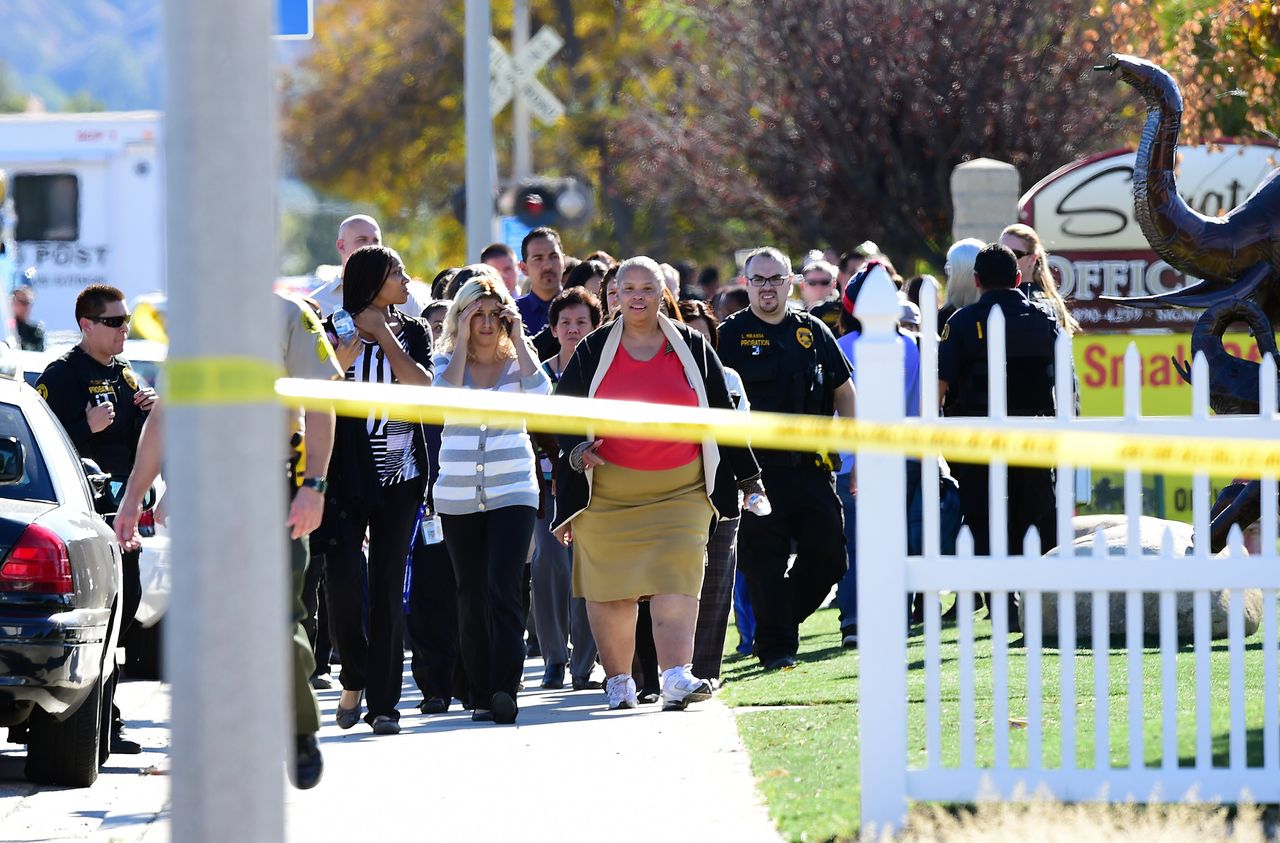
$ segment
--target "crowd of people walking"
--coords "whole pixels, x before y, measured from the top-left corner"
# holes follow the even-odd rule
[[[836,588],[843,646],[858,646],[855,545],[857,472],[853,455],[722,446],[712,439],[690,442],[531,433],[522,426],[462,422],[423,426],[374,410],[362,417],[337,418],[327,442],[306,434],[305,472],[291,465],[291,488],[323,494],[323,513],[309,539],[309,569],[296,578],[312,688],[341,687],[335,723],[348,730],[363,720],[377,735],[397,734],[404,648],[408,645],[425,715],[445,713],[458,701],[476,722],[516,722],[524,661],[542,655],[542,688],[601,692],[610,710],[655,703],[674,711],[709,698],[718,686],[732,608],[741,651],[767,671],[796,665],[800,626]],[[341,223],[336,246],[343,263],[340,275],[299,303],[306,336],[331,346],[333,378],[512,393],[550,394],[678,406],[854,417],[856,409],[857,296],[865,281],[882,273],[899,288],[907,415],[920,414],[918,334],[921,278],[904,279],[869,240],[845,254],[811,252],[798,269],[780,249],[752,249],[732,283],[639,256],[620,261],[600,250],[580,259],[565,255],[558,231],[542,227],[527,233],[518,254],[500,243],[483,250],[479,263],[441,270],[430,284],[415,281],[372,217],[354,216]],[[949,250],[939,352],[940,405],[950,415],[986,413],[985,319],[994,305],[1007,316],[1013,414],[1053,413],[1053,338],[1074,328],[1033,229],[1012,225],[994,245],[962,240]],[[963,518],[987,554],[985,467],[940,463],[942,548],[951,553]],[[1054,511],[1050,472],[1021,469],[1008,530],[1019,535]],[[921,470],[908,463],[909,552],[921,547]],[[319,778],[319,751],[300,717],[298,782],[307,787]],[[128,542],[136,500],[127,497],[116,531]]]

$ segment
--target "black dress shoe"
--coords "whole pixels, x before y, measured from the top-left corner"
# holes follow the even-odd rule
[[[764,662],[762,667],[766,671],[773,671],[794,668],[796,664],[795,658],[789,655],[772,659]]]
[[[541,684],[542,689],[557,690],[564,688],[564,683],[566,668],[566,663],[555,663],[546,665]]]
[[[471,718],[473,722],[494,722],[494,714],[491,710],[479,709],[472,710]]]
[[[450,701],[442,698],[434,697],[424,700],[419,706],[419,710],[424,714],[438,714],[447,712],[450,705]]]
[[[658,702],[661,697],[660,690],[649,688],[641,688],[637,694],[637,701],[641,704],[650,704]]]
[[[572,687],[574,691],[593,690],[603,689],[603,685],[600,681],[593,680],[588,677],[572,677]]]
[[[493,695],[491,702],[492,715],[494,722],[501,724],[513,724],[517,718],[518,708],[514,697],[508,693],[499,691]]]
[[[132,755],[141,754],[142,750],[140,744],[125,737],[122,732],[113,732],[110,743],[110,754],[125,755]]]
[[[323,771],[323,759],[314,734],[296,735],[296,752],[294,770],[294,774],[291,778],[295,787],[301,790],[311,789],[320,781]]]

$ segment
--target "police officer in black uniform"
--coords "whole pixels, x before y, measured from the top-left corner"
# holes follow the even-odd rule
[[[826,453],[762,450],[756,452],[773,510],[769,516],[743,513],[738,540],[738,562],[746,578],[757,621],[754,652],[766,669],[793,667],[799,644],[798,627],[823,601],[847,569],[841,506],[834,489],[833,461]],[[718,352],[724,363],[740,373],[753,410],[854,417],[854,390],[849,367],[830,330],[810,313],[788,308],[787,301],[793,279],[789,258],[774,248],[754,250],[745,263],[750,305],[721,324]],[[793,540],[796,544],[796,560],[788,573],[788,562]]]
[[[132,470],[142,426],[157,397],[153,389],[142,387],[128,362],[120,357],[129,329],[129,316],[123,292],[108,285],[90,285],[78,295],[74,312],[83,337],[79,344],[48,366],[35,387],[58,417],[82,457],[93,460],[104,471],[123,484]],[[140,601],[139,550],[123,553],[123,570],[120,641],[124,641]],[[111,678],[112,722],[111,753],[134,754],[142,752],[139,744],[124,737],[122,719],[113,698],[118,675]]]
[[[993,307],[999,307],[1005,319],[1006,347],[1007,409],[1009,416],[1049,416],[1055,413],[1054,345],[1058,329],[1053,313],[1029,300],[1018,287],[1022,280],[1014,254],[1004,245],[992,244],[980,250],[974,265],[975,281],[982,294],[978,302],[955,311],[944,327],[938,352],[939,397],[947,416],[985,417],[988,413],[987,319]],[[1011,555],[1020,555],[1027,530],[1035,525],[1043,541],[1055,535],[1055,495],[1053,470],[1014,466],[1008,468],[1008,550]],[[989,496],[988,465],[951,462],[953,473],[959,484],[963,517],[972,532],[976,555],[990,555]]]

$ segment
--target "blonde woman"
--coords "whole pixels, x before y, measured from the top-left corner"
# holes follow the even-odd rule
[[[981,295],[974,281],[973,267],[977,254],[986,244],[977,238],[965,238],[955,243],[948,249],[944,268],[947,280],[944,305],[939,309],[937,325],[941,328],[956,310],[977,302]]]
[[[1006,227],[1000,235],[999,243],[1010,249],[1017,259],[1019,269],[1022,275],[1022,289],[1032,301],[1040,301],[1051,309],[1060,328],[1072,337],[1081,328],[1068,309],[1066,303],[1048,266],[1048,255],[1038,235],[1032,227],[1022,224],[1013,224]]]
[[[433,499],[454,569],[457,586],[461,657],[467,673],[473,721],[513,723],[518,713],[516,695],[523,671],[525,618],[521,600],[522,570],[533,535],[539,498],[537,468],[531,440],[522,424],[519,428],[446,423],[443,428],[438,475],[433,486]],[[486,264],[464,268],[474,274],[458,291],[446,315],[435,363],[438,387],[549,394],[552,386],[532,351],[519,310],[498,273]]]

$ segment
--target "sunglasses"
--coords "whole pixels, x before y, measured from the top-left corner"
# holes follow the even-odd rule
[[[91,321],[113,329],[117,329],[128,326],[132,316],[127,314],[120,316],[90,316],[86,317]]]
[[[1012,253],[1014,254],[1016,259],[1020,260],[1024,258],[1029,256],[1033,256],[1035,253],[1031,251],[1024,251],[1016,249],[1011,249]]]

